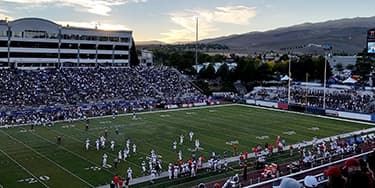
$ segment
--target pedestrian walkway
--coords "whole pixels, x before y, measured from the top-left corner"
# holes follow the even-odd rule
[[[363,130],[346,133],[339,135],[323,138],[318,140],[318,142],[323,141],[333,140],[338,137],[343,138],[352,137],[350,136],[357,135],[362,133],[367,134],[365,133],[375,132],[375,128],[371,128],[369,129]],[[149,174],[148,176],[144,176],[136,178],[130,180],[129,185],[132,185],[147,182],[151,182],[152,178]],[[313,144],[313,141],[306,141],[308,142],[293,144],[292,146],[293,148],[297,148],[302,145],[305,146],[309,146]],[[237,156],[233,156],[235,157],[226,158],[227,162],[229,163],[239,161],[239,157]],[[167,171],[163,172],[162,172],[160,176],[155,177],[154,180],[168,177],[168,175]],[[98,186],[98,188],[109,188],[109,184],[101,186]],[[255,154],[254,153],[250,153],[248,158],[255,158]],[[209,164],[208,163],[204,163],[202,168],[208,168]],[[290,146],[291,145],[284,147],[284,151],[289,150]],[[275,148],[273,152],[277,152],[277,148]]]

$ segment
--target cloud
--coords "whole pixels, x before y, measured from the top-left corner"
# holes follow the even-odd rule
[[[10,16],[9,15],[11,12],[7,10],[3,9],[0,8],[0,20],[9,19],[7,20],[11,20],[14,19]]]
[[[24,4],[30,6],[35,6],[49,4],[55,6],[63,6],[72,7],[76,9],[74,10],[81,11],[85,11],[90,13],[95,14],[106,16],[108,16],[112,10],[112,7],[115,6],[121,5],[132,2],[135,3],[143,3],[148,1],[146,0],[3,0],[1,1],[20,4]]]
[[[110,24],[106,23],[104,24],[93,21],[89,22],[84,22],[66,21],[57,21],[55,22],[63,26],[68,26],[66,25],[77,27],[92,28],[92,29],[96,27],[99,29],[104,30],[130,30],[125,25],[117,24]]]
[[[160,33],[164,36],[161,40],[166,42],[187,41],[191,41],[195,40],[195,18],[198,17],[199,21],[199,37],[202,38],[209,36],[213,33],[219,30],[222,25],[224,24],[245,25],[249,25],[252,18],[256,16],[256,7],[236,6],[227,6],[225,7],[216,7],[214,10],[202,9],[185,10],[181,12],[177,12],[168,14],[170,18],[171,22],[178,26],[179,28],[170,29],[168,32]]]

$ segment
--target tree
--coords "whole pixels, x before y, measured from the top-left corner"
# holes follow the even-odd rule
[[[337,63],[335,66],[335,69],[340,72],[344,70],[343,65],[341,63]]]
[[[351,70],[353,70],[355,67],[356,66],[352,64],[348,64],[346,67],[346,69]]]
[[[213,64],[208,64],[210,65],[206,68],[205,73],[206,78],[210,79],[214,79],[216,76],[215,72],[215,68],[214,68]]]
[[[135,66],[139,65],[140,62],[139,61],[137,54],[137,52],[134,40],[132,37],[132,45],[130,49],[130,66]]]
[[[223,63],[218,70],[216,74],[218,76],[223,80],[228,80],[229,74],[229,68],[227,64],[225,63]]]

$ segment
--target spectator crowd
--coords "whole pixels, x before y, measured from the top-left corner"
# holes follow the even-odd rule
[[[89,68],[81,69],[77,68],[33,70],[7,69],[0,69],[0,125],[10,124],[31,123],[37,122],[44,123],[60,119],[72,119],[83,116],[107,115],[115,113],[125,112],[130,109],[124,108],[124,103],[131,102],[133,107],[146,107],[150,106],[150,101],[166,104],[171,104],[180,102],[197,102],[203,100],[204,96],[194,87],[176,70],[172,68],[163,66],[153,66],[151,67],[141,66],[133,68]],[[83,110],[82,105],[90,106],[90,110]]]
[[[350,89],[340,89],[326,88],[326,108],[330,109],[339,110],[359,112],[370,113],[375,112],[374,104],[375,100],[374,93],[371,91],[358,90]],[[323,88],[312,87],[308,88],[303,86],[292,86],[290,93],[291,103],[296,104],[305,105],[313,107],[323,107],[324,92]],[[288,87],[257,87],[251,92],[244,97],[253,99],[262,100],[282,102],[288,102]]]

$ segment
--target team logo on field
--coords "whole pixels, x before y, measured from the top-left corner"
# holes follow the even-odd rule
[[[294,131],[285,131],[287,132],[283,132],[283,134],[288,135],[293,135],[297,133]]]
[[[265,135],[263,136],[256,136],[256,139],[262,140],[269,139],[269,136]]]

